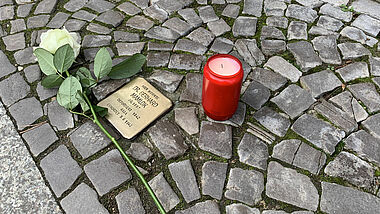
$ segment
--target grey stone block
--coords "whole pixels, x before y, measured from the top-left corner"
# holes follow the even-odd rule
[[[154,22],[149,19],[144,17],[145,16],[136,15],[138,16],[134,16],[129,19],[128,20],[126,23],[127,26],[140,30],[144,30],[146,31],[153,27],[154,23]]]
[[[245,170],[238,168],[232,168],[230,171],[229,177],[225,193],[225,197],[231,200],[234,200],[245,203],[249,205],[254,205],[258,203],[261,199],[261,195],[264,189],[264,178],[263,174],[257,171],[253,170]]]
[[[28,144],[31,151],[34,156],[37,156],[51,145],[56,141],[58,140],[58,138],[56,134],[49,124],[43,124],[41,126],[24,133],[22,136]]]
[[[327,123],[308,114],[305,114],[298,118],[292,127],[292,130],[313,144],[317,147],[320,148],[327,153],[330,154],[334,153],[335,147],[345,136],[344,131],[338,129]]]
[[[9,35],[2,38],[3,41],[6,47],[6,50],[11,51],[13,51],[23,49],[25,48],[25,37],[24,33],[19,33],[17,34]]]
[[[317,190],[311,181],[310,178],[305,175],[298,173],[295,170],[283,167],[282,165],[273,161],[269,163],[268,170],[266,189],[266,195],[271,198],[278,200],[303,208],[310,210],[316,211],[318,207],[319,197]]]
[[[289,115],[291,119],[293,119],[297,117],[303,113],[303,111],[307,110],[315,101],[310,92],[307,91],[296,85],[292,84],[286,88],[278,95],[271,99],[271,102],[275,103],[279,108]]]
[[[184,91],[182,93],[180,97],[180,101],[189,101],[195,103],[201,103],[202,95],[202,88],[198,86],[201,86],[203,82],[203,75],[198,73],[188,73],[185,78],[186,78],[186,87]]]
[[[84,6],[91,9],[99,13],[102,13],[106,11],[110,10],[116,6],[112,3],[104,0],[89,0],[89,2]]]
[[[47,108],[47,114],[49,118],[51,125],[58,130],[65,130],[70,128],[74,128],[74,122],[72,114],[65,109],[64,107],[60,106],[58,102],[56,100],[46,104]]]
[[[235,21],[232,30],[233,34],[235,37],[242,36],[246,36],[246,37],[250,36],[254,36],[256,32],[257,18],[251,17],[247,17],[239,16]]]
[[[185,143],[183,138],[180,132],[176,126],[172,123],[167,120],[160,120],[152,127],[147,131],[150,137],[154,144],[164,156],[167,160],[168,159],[174,158],[184,154],[188,147]]]
[[[332,104],[323,100],[322,101],[322,102],[316,106],[315,107],[314,109],[325,117],[334,124],[342,129],[348,134],[352,132],[353,131],[357,130],[358,126],[358,125],[354,118],[347,114],[347,113],[336,107]]]
[[[222,54],[226,54],[230,52],[234,46],[232,41],[228,39],[221,37],[219,37],[215,39],[210,49],[212,51]]]
[[[157,85],[164,90],[170,93],[174,93],[178,87],[183,78],[183,75],[182,75],[168,71],[162,70],[155,70],[155,72],[147,79],[149,80]]]
[[[40,15],[36,16],[33,16],[28,18],[27,21],[27,28],[30,29],[44,27],[48,23],[50,16],[51,15]]]
[[[213,21],[215,21],[219,19],[217,15],[216,15],[214,10],[213,7],[208,5],[209,6],[203,6],[198,8],[199,15],[203,22],[206,23]]]
[[[198,55],[202,55],[207,51],[207,47],[206,47],[200,43],[187,39],[179,39],[174,48],[174,51],[183,51],[193,53]]]
[[[257,110],[261,108],[269,99],[270,95],[270,90],[258,82],[252,81],[244,93],[244,94],[241,99],[242,101],[246,103],[252,107]]]
[[[246,133],[243,137],[238,147],[238,148],[237,152],[239,157],[239,161],[248,165],[264,170],[266,170],[267,166],[267,160],[269,156],[268,152],[268,148],[266,144],[262,141],[256,137],[250,134]]]
[[[353,16],[353,13],[350,11],[344,11],[340,8],[331,4],[324,4],[320,9],[320,11],[319,11],[321,14],[328,15],[337,19],[341,20],[345,22],[350,22]]]
[[[265,68],[269,68],[275,72],[288,79],[292,82],[297,82],[302,75],[302,72],[298,70],[295,66],[291,64],[280,56],[274,56],[270,58],[264,66]]]
[[[199,27],[193,31],[187,36],[186,37],[207,47],[213,41],[215,37],[215,35],[209,31],[202,27]]]
[[[107,35],[111,33],[112,31],[112,30],[108,28],[98,24],[94,23],[90,23],[87,27],[86,29],[91,32],[99,34],[103,34]]]
[[[313,39],[312,42],[315,50],[318,51],[320,59],[325,63],[332,64],[341,64],[342,62],[340,55],[337,49],[337,44],[336,37],[332,35],[328,36],[320,36]]]
[[[129,149],[125,152],[130,155],[134,158],[141,161],[147,161],[151,158],[153,154],[151,150],[148,147],[141,143],[132,143],[129,148]]]
[[[89,157],[104,148],[110,144],[110,139],[102,132],[98,126],[91,121],[88,121],[75,130],[71,133],[69,135],[71,141],[75,147],[79,152],[81,156],[85,159]]]
[[[164,177],[162,172],[149,181],[149,184],[160,202],[165,210],[167,212],[173,209],[176,205],[180,203],[180,200],[169,184]]]
[[[61,200],[61,204],[63,208],[66,213],[79,214],[88,213],[107,214],[109,213],[102,204],[98,201],[98,197],[95,191],[88,186],[87,184],[83,183],[82,182],[79,186],[74,189],[75,190]]]
[[[82,46],[86,48],[87,47],[97,47],[110,45],[111,40],[112,38],[111,36],[99,35],[87,35],[83,37]]]
[[[364,56],[370,56],[371,54],[369,50],[367,49],[362,45],[358,43],[345,42],[347,43],[342,43],[338,44],[338,48],[339,48],[343,56],[343,59],[353,59],[358,58]]]
[[[222,19],[218,19],[220,20],[212,21],[207,23],[208,29],[210,29],[212,33],[216,36],[219,36],[224,34],[230,31],[231,31],[231,27]]]
[[[327,92],[333,91],[336,88],[341,86],[342,82],[337,78],[333,72],[326,70],[319,72],[304,76],[303,75],[300,79],[301,86],[311,93],[313,97],[317,98],[318,97]]]
[[[222,16],[225,16],[231,18],[237,18],[237,17],[239,14],[240,10],[240,6],[233,4],[227,4],[227,5],[224,9],[222,13]]]
[[[322,27],[328,30],[334,31],[338,31],[343,25],[344,24],[340,21],[334,18],[327,16],[322,16],[324,15],[320,16],[318,22],[317,21],[317,26]]]
[[[306,40],[308,39],[307,28],[307,24],[304,22],[296,21],[292,21],[289,25],[288,29],[288,33],[287,36],[288,40],[294,40],[292,39],[302,40]]]
[[[344,142],[346,143],[345,148],[351,151],[354,151],[359,157],[374,163],[379,164],[380,164],[380,140],[367,133],[367,132],[363,130],[360,130],[356,132],[347,137]]]
[[[308,23],[312,23],[318,17],[317,12],[309,7],[306,7],[295,4],[290,4],[286,12],[286,16],[292,18],[298,19],[304,21]]]
[[[284,40],[286,39],[284,35],[281,30],[280,30],[275,27],[267,26],[263,26],[261,30],[260,40],[271,39],[275,39]]]
[[[64,26],[66,29],[67,30],[71,32],[72,31],[81,31],[84,26],[86,23],[86,22],[81,20],[75,19],[70,19],[68,20],[67,20]]]
[[[155,26],[147,31],[144,35],[146,37],[150,38],[164,41],[172,43],[180,37],[180,34],[170,29],[158,26]]]
[[[380,96],[378,92],[377,92],[374,83],[370,83],[366,82],[368,83],[359,83],[351,85],[348,86],[348,88],[352,93],[355,97],[357,99],[361,101],[368,109],[369,113],[373,113],[380,110]]]
[[[51,187],[56,196],[59,197],[67,190],[68,190],[82,172],[82,170],[79,166],[77,162],[72,158],[68,149],[63,145],[61,145],[41,160],[40,165],[44,172],[45,176]]]
[[[300,42],[291,43],[287,45],[288,50],[293,54],[296,60],[298,65],[300,65],[300,66],[303,71],[307,71],[312,68],[322,65],[322,62],[314,50],[312,46],[309,42],[304,41],[300,41]]]
[[[91,21],[95,19],[96,17],[96,15],[87,11],[83,10],[80,10],[76,12],[71,16],[74,18],[90,22]],[[80,1],[82,0],[78,0]]]
[[[16,71],[16,67],[10,63],[9,59],[7,57],[1,49],[0,51],[0,64],[2,65],[2,69],[0,71],[0,78],[1,78],[7,75]]]
[[[286,78],[277,73],[271,71],[266,69],[259,68],[255,68],[251,74],[248,77],[255,81],[260,83],[271,90],[271,91],[275,91],[279,89],[284,86],[287,82]]]
[[[270,16],[272,17],[267,17],[266,22],[266,23],[268,26],[277,27],[285,29],[288,27],[288,19],[286,17]]]
[[[133,43],[118,43],[117,42],[116,47],[118,51],[118,55],[121,56],[131,56],[138,53],[142,53],[140,52],[144,49],[145,43],[146,42],[137,42]]]
[[[141,9],[137,7],[133,4],[129,2],[125,2],[121,4],[117,7],[120,11],[121,11],[130,16],[134,16],[142,11]]]
[[[208,200],[209,201],[200,202],[189,208],[184,210],[174,212],[176,213],[174,214],[191,214],[195,213],[200,214],[218,214],[222,213],[220,212],[218,204],[214,201]]]
[[[144,214],[146,213],[144,209],[139,195],[135,188],[131,187],[126,190],[120,193],[115,197],[117,202],[118,208],[120,214],[126,214],[130,213],[137,214]]]
[[[65,22],[66,22],[70,15],[66,13],[60,12],[58,12],[50,21],[47,25],[48,28],[61,28]]]
[[[252,15],[257,17],[261,17],[262,13],[263,5],[263,0],[244,0],[244,5],[242,13],[245,14]]]
[[[201,18],[198,15],[192,8],[184,8],[186,9],[179,10],[178,13],[183,18],[193,27],[199,27],[202,23],[203,22]]]
[[[355,62],[337,70],[337,71],[345,82],[348,82],[354,80],[358,78],[364,78],[369,77],[369,72],[367,63],[363,62]]]
[[[202,170],[202,176],[201,180],[202,186],[202,194],[204,195],[208,195],[214,198],[219,200],[221,199],[223,195],[223,191],[225,183],[226,176],[228,164],[226,163],[222,163],[214,161],[208,161],[203,165]]]
[[[348,181],[356,186],[364,188],[371,192],[375,192],[376,190],[374,173],[374,169],[371,165],[352,154],[347,152],[342,151],[335,159],[328,164],[324,170],[325,173],[330,176],[343,178],[343,179]]]
[[[181,192],[186,202],[189,203],[200,198],[200,194],[199,189],[193,169],[190,160],[185,160],[180,162],[169,164],[168,166],[170,173],[177,186]]]
[[[243,204],[239,203],[234,203],[236,204],[231,204],[227,206],[226,207],[226,214],[260,214],[260,210],[256,208],[252,208]]]
[[[197,134],[199,131],[199,124],[198,119],[196,113],[196,108],[194,107],[189,107],[185,108],[177,108],[173,111],[175,111],[175,122],[184,130],[190,135]]]
[[[370,69],[371,75],[376,76],[380,76],[380,58],[378,57],[370,57],[369,59],[370,65]]]
[[[288,140],[284,140],[275,145],[273,149],[272,157],[275,158],[276,158],[289,164],[293,164],[293,161],[298,150],[302,142],[300,140],[296,139],[292,139]]]
[[[0,96],[5,106],[9,106],[13,104],[23,98],[26,97],[30,90],[29,86],[22,77],[19,73],[17,73],[12,75],[6,79],[0,82]]]
[[[155,4],[152,4],[152,5],[144,9],[143,12],[145,15],[157,20],[161,23],[168,19],[168,13]]]
[[[103,99],[113,92],[117,90],[118,88],[122,87],[125,83],[129,82],[129,79],[122,79],[120,80],[110,80],[104,81],[92,88],[92,91],[96,99],[99,101]]]
[[[222,124],[215,123],[206,121],[202,121],[201,126],[200,135],[198,143],[199,148],[205,151],[210,152],[214,154],[227,159],[231,158],[232,154],[232,127]]]
[[[84,170],[86,174],[94,186],[96,190],[99,194],[101,196],[107,193],[114,188],[118,186],[124,182],[133,178],[124,160],[120,154],[118,150],[114,149],[97,159],[92,161],[84,166]]]
[[[270,131],[275,134],[281,137],[285,136],[291,124],[290,120],[285,116],[278,113],[268,107],[264,107],[254,113],[253,117],[262,125]]]
[[[320,205],[321,211],[329,213],[337,213],[342,212],[342,208],[344,208],[344,212],[348,214],[361,213],[377,213],[380,208],[380,200],[379,198],[368,193],[362,192],[349,187],[345,187],[337,184],[322,182],[322,192]]]
[[[166,27],[178,33],[182,36],[183,36],[189,32],[193,27],[189,24],[186,22],[182,20],[177,17],[175,17],[166,21],[166,22],[161,26]]]
[[[11,106],[9,109],[10,112],[16,121],[18,129],[21,130],[27,127],[34,122],[39,118],[43,116],[43,113],[41,105],[37,100],[36,98],[32,97],[31,98],[27,98],[19,101]]]

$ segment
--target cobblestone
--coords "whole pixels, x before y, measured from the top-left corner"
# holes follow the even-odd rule
[[[101,197],[112,189],[118,186],[124,182],[130,180],[132,176],[124,160],[116,149],[114,149],[97,159],[92,161],[84,166],[84,170],[86,174]]]
[[[56,196],[59,197],[67,190],[68,190],[82,172],[82,170],[79,166],[77,162],[72,158],[68,149],[63,145],[61,145],[56,149],[41,160],[40,165],[45,174],[47,180]]]
[[[201,180],[202,186],[202,194],[204,195],[208,195],[214,198],[219,200],[222,198],[224,185],[225,183],[226,176],[228,164],[226,163],[222,163],[214,161],[208,161],[203,165],[202,170],[202,176]]]
[[[240,168],[232,168],[230,171],[228,182],[226,186],[225,197],[229,199],[245,203],[249,205],[253,205],[257,203],[261,200],[261,195],[264,189],[264,179],[263,174],[257,171],[253,170],[244,170]]]
[[[200,194],[196,179],[190,160],[185,160],[180,162],[169,164],[168,166],[170,173],[177,186],[181,192],[186,202],[189,203],[200,198]]]

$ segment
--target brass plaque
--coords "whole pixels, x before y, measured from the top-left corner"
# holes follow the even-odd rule
[[[115,128],[127,139],[131,139],[172,106],[172,102],[162,94],[143,78],[138,77],[115,92],[108,97],[101,101],[98,105],[102,107],[108,108],[108,114],[106,117]]]

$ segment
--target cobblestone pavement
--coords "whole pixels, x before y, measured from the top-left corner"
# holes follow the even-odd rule
[[[377,214],[380,209],[380,127],[380,46],[379,42],[380,22],[380,2],[371,0],[131,0],[0,0],[0,106],[1,168],[0,213],[158,213],[155,207],[135,174],[131,173],[117,150],[93,123],[82,118],[74,117],[59,106],[54,97],[56,90],[46,90],[41,85],[41,73],[32,54],[32,47],[39,45],[41,33],[48,29],[65,27],[80,34],[83,46],[78,61],[91,63],[99,47],[107,47],[115,63],[135,53],[147,54],[147,63],[141,74],[174,102],[174,107],[165,115],[132,140],[119,139],[125,149],[145,174],[150,184],[168,213],[182,214],[203,213],[251,214],[314,213]],[[245,72],[241,101],[237,112],[230,120],[219,123],[206,117],[201,106],[202,68],[207,58],[216,53],[229,53],[241,59]],[[93,90],[94,99],[101,100],[129,80],[104,81]],[[48,188],[44,187],[39,170]]]

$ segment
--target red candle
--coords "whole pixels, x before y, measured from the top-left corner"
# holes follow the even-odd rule
[[[238,106],[238,102],[240,97],[240,93],[243,76],[243,71],[241,62],[236,57],[226,54],[218,54],[209,58],[204,68],[202,94],[202,106],[207,116],[215,120],[226,120],[232,117]]]

